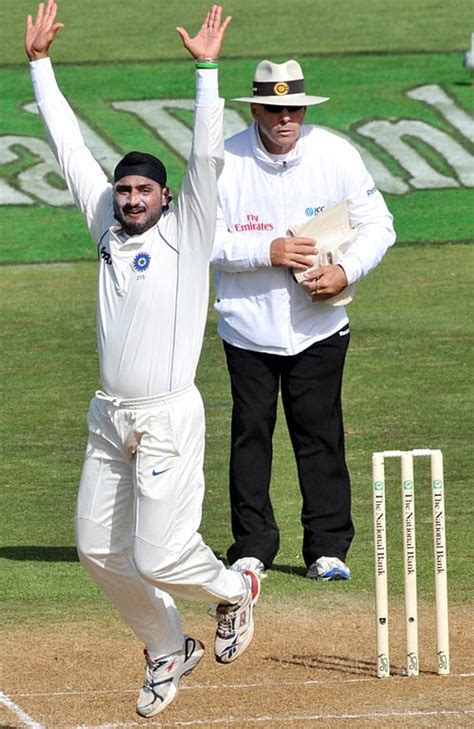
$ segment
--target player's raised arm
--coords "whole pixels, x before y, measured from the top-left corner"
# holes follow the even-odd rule
[[[207,14],[198,33],[192,39],[189,35],[185,28],[179,26],[176,29],[180,36],[184,46],[194,58],[205,60],[215,60],[219,57],[223,41],[227,28],[231,21],[231,16],[227,16],[222,22],[222,7],[219,5],[213,5]]]
[[[47,3],[39,3],[35,20],[31,15],[27,15],[26,29],[24,41],[25,49],[27,55],[30,61],[33,61],[48,57],[49,53],[49,48],[58,33],[65,25],[56,21],[58,7],[54,0],[48,0]]]
[[[90,229],[96,212],[98,204],[106,190],[110,187],[105,174],[85,144],[77,118],[58,86],[49,54],[49,49],[57,34],[65,26],[57,21],[58,6],[54,0],[38,3],[36,17],[27,16],[24,43],[26,53],[30,62],[30,70],[37,107],[46,131],[50,148],[58,163],[63,177],[77,207],[81,210]]]

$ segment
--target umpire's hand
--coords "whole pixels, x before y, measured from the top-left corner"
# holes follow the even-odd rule
[[[271,265],[275,267],[287,267],[302,270],[307,269],[311,264],[311,260],[307,257],[317,254],[317,250],[315,240],[311,238],[287,236],[275,239],[271,242],[270,249],[270,255]]]
[[[332,297],[338,294],[349,284],[344,270],[340,264],[335,265],[328,265],[322,266],[306,274],[307,280],[301,282],[301,284],[311,295],[312,301],[321,301]]]

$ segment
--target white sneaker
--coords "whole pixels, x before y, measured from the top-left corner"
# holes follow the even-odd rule
[[[184,645],[182,650],[160,659],[153,661],[145,650],[146,665],[144,684],[138,695],[136,711],[140,716],[147,718],[155,715],[164,710],[176,696],[181,676],[186,675],[194,669],[204,654],[204,644],[200,641],[185,635]]]
[[[254,630],[253,609],[259,597],[260,591],[260,581],[257,574],[250,570],[241,573],[247,588],[247,594],[237,603],[228,605],[221,603],[216,607],[216,617],[218,624],[215,640],[215,656],[217,661],[221,663],[230,663],[242,654],[249,645],[252,639]]]
[[[245,557],[237,560],[231,565],[231,569],[236,571],[243,572],[250,570],[256,573],[260,580],[266,579],[267,575],[264,571],[265,570],[265,566],[262,561],[257,558],[251,557]]]
[[[351,572],[347,565],[339,559],[334,557],[325,557],[323,556],[314,562],[307,570],[306,577],[313,579],[319,579],[324,581],[347,580],[351,579]]]

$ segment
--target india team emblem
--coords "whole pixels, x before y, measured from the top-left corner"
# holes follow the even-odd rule
[[[132,264],[134,269],[138,272],[142,272],[146,271],[150,263],[151,257],[148,253],[144,252],[139,252],[135,257]]]

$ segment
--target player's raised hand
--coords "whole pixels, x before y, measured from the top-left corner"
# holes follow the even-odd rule
[[[217,59],[219,56],[225,33],[232,18],[229,15],[222,23],[222,7],[214,4],[208,12],[202,25],[195,37],[191,38],[186,30],[182,27],[177,27],[176,29],[182,40],[184,46],[195,59]]]
[[[59,30],[65,26],[61,23],[56,22],[57,10],[57,3],[52,0],[48,0],[46,4],[42,2],[38,4],[37,14],[34,20],[31,15],[27,16],[26,30],[24,43],[27,56],[31,60],[37,60],[47,57],[49,48]]]

